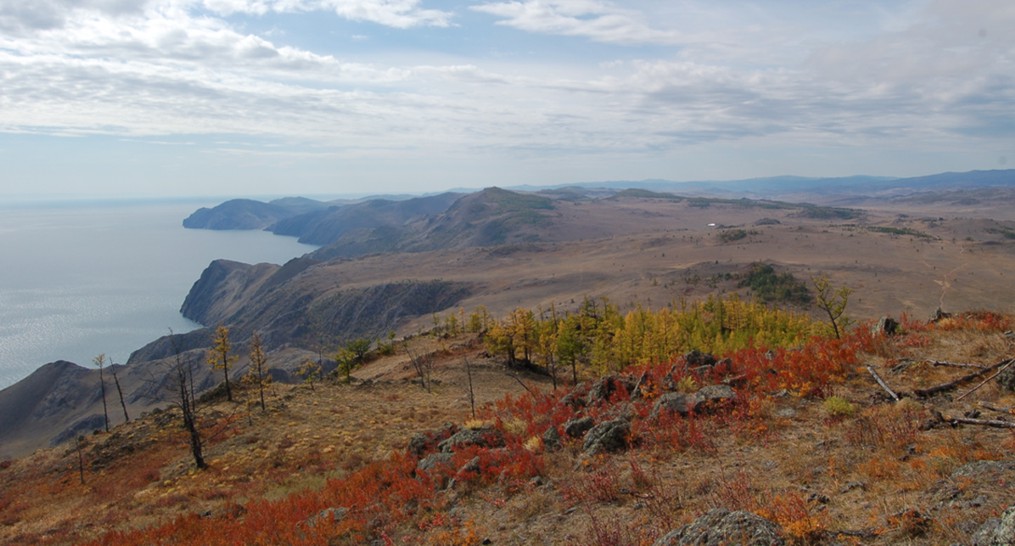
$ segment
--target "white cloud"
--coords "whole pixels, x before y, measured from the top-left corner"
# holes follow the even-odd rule
[[[473,10],[503,18],[497,23],[529,32],[584,37],[598,42],[625,44],[662,43],[677,43],[682,36],[677,32],[653,28],[645,19],[644,14],[633,10],[622,8],[612,3],[595,0],[525,0],[523,1],[495,2],[471,6]]]
[[[472,28],[452,26],[452,13],[427,9],[421,1],[257,0],[152,0],[146,3],[92,0],[8,0],[0,6],[0,40],[0,133],[170,138],[226,137],[230,151],[277,145],[291,155],[396,158],[405,156],[543,158],[573,165],[609,157],[660,163],[682,150],[826,147],[831,150],[914,147],[923,150],[974,150],[1015,140],[1015,37],[1003,29],[1015,28],[1015,8],[985,0],[971,1],[960,10],[948,2],[849,7],[797,2],[735,3],[574,0],[484,2],[475,11],[495,16],[464,18]],[[300,27],[285,25],[325,13],[371,23],[356,28],[359,39],[299,41]],[[488,32],[495,20],[520,31],[571,37],[576,49],[561,57],[540,39],[520,40],[514,31]],[[492,56],[487,50],[520,51],[532,47],[534,55]],[[462,45],[433,54],[429,39]]]
[[[222,15],[230,15],[236,13],[263,15],[270,13],[301,13],[329,11],[353,21],[364,21],[401,29],[423,26],[447,27],[451,24],[452,13],[446,11],[422,8],[420,0],[203,0],[203,6],[212,12]]]

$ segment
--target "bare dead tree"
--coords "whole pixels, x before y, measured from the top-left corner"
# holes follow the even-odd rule
[[[106,394],[103,371],[106,357],[104,353],[93,358],[94,365],[98,368],[100,375],[100,385],[103,408],[104,416],[104,427],[106,432],[109,433],[109,420],[107,407]]]
[[[465,367],[467,375],[469,392],[469,398],[471,410],[472,418],[475,419],[476,417],[475,398],[474,391],[471,365],[467,357],[464,359]]]
[[[406,342],[404,346],[413,367],[420,379],[422,387],[428,392],[432,392],[432,372],[434,365],[434,358],[432,353],[426,352],[419,353],[414,350]]]
[[[173,368],[177,392],[179,397],[175,403],[181,409],[184,427],[189,433],[190,446],[195,465],[199,469],[206,469],[207,465],[203,457],[201,436],[197,428],[193,394],[192,375],[184,364],[182,358],[178,340],[174,338],[172,331],[170,329],[170,340],[174,349],[175,361]]]
[[[121,406],[124,414],[125,422],[129,422],[129,417],[126,405],[124,399],[123,392],[116,373],[115,363],[110,359],[110,370],[113,376],[115,385],[117,390]]]
[[[79,435],[76,442],[76,449],[78,457],[79,475],[80,482],[83,486],[85,484],[84,471],[84,465],[83,452],[82,447],[85,442],[85,436]]]

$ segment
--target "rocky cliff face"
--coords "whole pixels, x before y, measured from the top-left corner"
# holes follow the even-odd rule
[[[330,346],[357,337],[380,337],[411,319],[448,309],[471,293],[468,283],[434,280],[409,280],[398,282],[384,282],[366,286],[344,287],[328,274],[315,268],[318,262],[302,257],[283,266],[268,264],[251,265],[222,260],[211,263],[192,288],[181,309],[184,316],[207,326],[228,325],[235,341],[242,341],[257,331],[269,348],[290,344],[313,346],[326,340]],[[165,347],[152,349],[151,356],[165,356]]]

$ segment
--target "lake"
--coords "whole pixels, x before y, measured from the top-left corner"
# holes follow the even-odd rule
[[[249,263],[283,263],[317,248],[263,231],[216,231],[183,229],[182,220],[200,206],[215,206],[219,201],[173,201],[0,204],[0,389],[10,386],[44,364],[63,359],[90,367],[94,357],[102,353],[123,364],[132,351],[173,330],[180,333],[200,326],[180,316],[179,309],[191,286],[213,259],[224,258]]]

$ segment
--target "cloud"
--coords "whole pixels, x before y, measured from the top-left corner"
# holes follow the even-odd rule
[[[471,7],[472,10],[502,18],[499,24],[534,33],[584,37],[598,42],[622,44],[677,43],[681,37],[680,33],[669,30],[655,29],[646,22],[642,13],[619,7],[612,3],[593,0],[525,0],[519,1],[485,3]]]
[[[422,8],[420,0],[202,0],[203,7],[213,13],[221,15],[229,15],[240,13],[263,16],[269,13],[303,13],[325,11],[331,11],[341,17],[354,21],[368,22],[395,28],[404,29],[423,26],[446,27],[451,24],[452,14],[446,11]]]
[[[369,157],[442,156],[541,157],[572,165],[602,157],[666,157],[687,149],[751,149],[756,146],[821,147],[837,150],[866,147],[978,148],[1015,135],[1015,37],[1002,30],[1015,27],[1013,9],[977,0],[961,11],[949,2],[835,6],[800,2],[741,3],[569,0],[483,2],[473,7],[478,16],[455,19],[452,12],[428,9],[422,1],[254,0],[152,0],[145,2],[85,0],[10,1],[0,4],[0,23],[18,29],[0,34],[0,132],[192,140],[203,135],[206,146],[243,150],[243,142],[270,143],[299,154]],[[307,19],[333,14],[367,25],[347,25],[365,39],[299,36]],[[490,32],[494,23],[527,32],[564,36],[547,49],[545,39],[519,40],[516,31]],[[556,48],[569,42],[576,46],[561,56]],[[491,50],[513,53],[502,57],[487,53]]]

